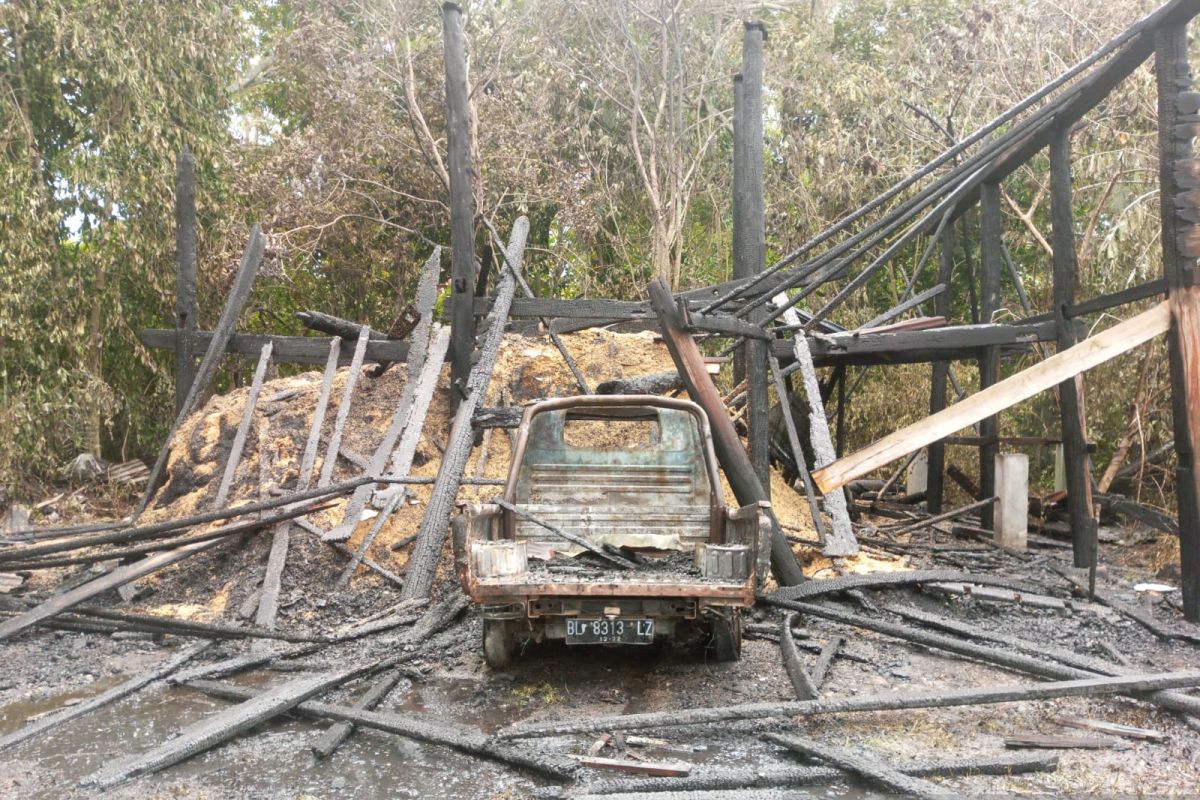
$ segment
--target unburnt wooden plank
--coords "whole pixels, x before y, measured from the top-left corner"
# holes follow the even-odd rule
[[[897,431],[860,451],[828,464],[814,473],[814,479],[822,491],[829,492],[894,460],[945,437],[1121,354],[1165,332],[1170,325],[1170,312],[1165,302],[1057,354],[1035,366],[1007,378],[926,419]]]

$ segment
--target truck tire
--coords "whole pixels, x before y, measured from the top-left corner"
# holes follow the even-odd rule
[[[483,619],[483,650],[485,661],[491,668],[499,670],[505,669],[511,665],[515,648],[515,639],[508,630],[504,621]]]
[[[713,660],[719,663],[736,661],[740,658],[741,642],[741,614],[736,610],[731,610],[729,617],[713,614],[711,630],[712,635],[710,647]]]

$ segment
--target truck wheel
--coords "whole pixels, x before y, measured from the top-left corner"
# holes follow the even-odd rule
[[[741,615],[734,609],[729,617],[714,615],[712,619],[712,635],[711,648],[716,662],[727,662],[735,661],[740,658],[741,642]]]
[[[483,650],[486,663],[493,669],[505,669],[511,665],[515,647],[514,637],[509,633],[504,621],[484,619],[483,624]]]

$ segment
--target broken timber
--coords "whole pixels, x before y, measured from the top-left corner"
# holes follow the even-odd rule
[[[120,566],[109,573],[69,591],[58,594],[30,610],[0,624],[0,641],[63,612],[73,606],[103,592],[117,587],[215,546],[226,540],[223,536],[195,542],[127,565]],[[254,521],[253,526],[258,527],[280,520],[278,515],[274,519]],[[302,508],[287,513],[297,516],[308,512],[312,509]]]
[[[806,671],[798,651],[792,630],[792,626],[798,616],[794,612],[785,615],[780,627],[779,638],[780,649],[785,669],[798,700],[808,700],[819,696],[815,683]]]
[[[819,759],[858,776],[890,793],[902,796],[924,798],[944,797],[944,792],[942,788],[925,780],[908,776],[891,766],[859,753],[822,744],[810,738],[797,735],[768,733],[764,738],[797,753]]]
[[[701,354],[693,338],[681,329],[673,296],[662,279],[651,282],[649,289],[651,304],[657,314],[664,341],[690,397],[703,408],[708,418],[716,454],[739,504],[748,506],[769,499],[727,413],[720,394],[707,371]],[[771,549],[772,571],[778,582],[784,585],[799,584],[805,578],[773,511],[767,509],[772,526]]]
[[[438,271],[440,267],[441,248],[436,246],[423,268],[416,294],[416,307],[420,320],[413,334],[404,388],[389,425],[364,470],[367,475],[378,476],[382,474],[402,434],[411,425],[423,426],[424,414],[418,420],[412,414],[418,379],[431,364],[435,376],[440,369],[445,347],[438,352],[437,343],[430,352],[431,334],[438,332],[438,342],[444,341],[440,334],[441,328],[435,328],[432,322],[433,307],[436,297]],[[344,541],[353,534],[374,488],[368,484],[358,489],[347,504],[341,523],[332,529],[322,538],[327,541]],[[337,585],[346,585],[360,559],[352,559],[352,564],[337,581]],[[397,487],[396,491],[403,492],[403,487]]]
[[[239,423],[218,489],[212,505],[215,510],[224,506],[245,446],[246,441],[256,408],[258,399],[271,359],[272,345],[269,343],[263,346]]]
[[[143,754],[105,763],[100,769],[84,779],[83,784],[108,789],[134,777],[154,772],[189,758],[288,711],[312,696],[336,687],[371,668],[364,666],[294,680],[264,692],[236,706],[183,729],[177,736]]]
[[[751,788],[788,788],[824,785],[841,781],[846,775],[841,769],[829,767],[781,766],[760,766],[751,768],[710,769],[683,778],[610,780],[584,784],[582,794],[572,796],[578,800],[583,800],[618,795],[629,800],[651,794],[666,792],[689,792],[707,790],[725,790],[744,791]],[[1057,756],[1050,754],[1005,753],[996,756],[942,761],[906,763],[896,768],[904,774],[915,777],[951,777],[963,775],[1012,775],[1033,772],[1051,772],[1057,769]]]
[[[403,677],[400,671],[393,670],[379,677],[352,707],[357,710],[371,711],[381,703]],[[354,727],[353,723],[348,721],[338,721],[325,730],[317,740],[312,743],[311,748],[315,756],[320,759],[327,758],[351,735]]]
[[[234,284],[203,358],[198,366],[187,394],[180,406],[175,420],[160,450],[140,500],[130,520],[134,523],[148,505],[158,487],[170,450],[171,441],[183,421],[196,409],[216,374],[226,346],[249,295],[265,250],[265,239],[256,223],[251,229]]]
[[[836,455],[826,416],[813,361],[809,352],[807,335],[797,330],[792,341],[792,350],[801,375],[805,398],[809,412],[809,437],[815,459],[832,460]],[[831,525],[826,534],[822,553],[827,556],[848,556],[858,552],[858,545],[855,539],[843,491],[839,487],[827,488],[818,482],[818,486],[824,495],[825,507],[831,518]],[[799,325],[799,314],[790,306],[786,295],[777,295],[773,301],[777,307],[787,307],[781,316],[787,325]]]
[[[350,368],[344,387],[333,429],[322,464],[317,485],[321,487],[328,485],[331,479],[340,445],[345,423],[348,417],[371,329],[365,325],[360,331]]]
[[[944,691],[891,692],[868,696],[826,698],[804,701],[769,702],[590,718],[576,721],[514,726],[498,732],[496,736],[501,739],[533,738],[618,730],[637,730],[707,724],[743,720],[823,714],[983,705],[1070,697],[1130,694],[1200,686],[1200,671],[1184,671],[1116,677],[1099,677],[1077,680],[1000,685]]]
[[[358,726],[390,733],[414,740],[443,746],[468,754],[535,772],[558,781],[570,780],[574,775],[570,765],[549,761],[515,748],[491,742],[485,734],[473,729],[443,720],[434,720],[391,712],[369,711],[345,706],[307,700],[295,706],[294,711],[305,716],[319,719],[350,722]],[[187,686],[214,696],[246,702],[256,697],[254,690],[227,684],[196,680],[187,682]]]
[[[1008,669],[1057,680],[1086,679],[1093,677],[1097,673],[1046,661],[1041,658],[979,645],[928,631],[852,613],[826,605],[772,600],[768,597],[762,600],[772,605],[883,634],[906,641],[994,664]],[[1158,692],[1144,699],[1157,705],[1191,715],[1200,714],[1200,699],[1176,692]],[[1121,676],[1128,676],[1133,673],[1122,671]]]
[[[436,569],[448,531],[449,520],[474,439],[472,416],[484,397],[496,361],[508,311],[515,289],[514,273],[520,269],[529,225],[526,217],[520,217],[514,223],[505,257],[512,269],[503,272],[497,284],[495,302],[478,362],[471,370],[465,387],[466,395],[455,412],[446,450],[439,467],[409,564],[403,595],[405,599],[427,597],[431,590]]]
[[[198,655],[209,646],[210,642],[204,642],[186,649],[159,665],[77,705],[62,708],[55,712],[42,717],[7,735],[0,738],[0,752],[38,734],[128,696],[148,685],[167,676],[184,663]]]
[[[1163,302],[1155,307],[1060,352],[1037,365],[1007,378],[922,421],[906,427],[861,450],[818,469],[813,476],[819,488],[827,493],[894,460],[943,438],[1123,353],[1165,332],[1170,324],[1170,313],[1167,303]]]

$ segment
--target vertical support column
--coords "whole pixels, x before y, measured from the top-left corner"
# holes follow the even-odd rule
[[[1176,473],[1184,615],[1190,622],[1200,622],[1200,472],[1195,457],[1200,448],[1200,289],[1195,261],[1200,255],[1200,229],[1196,194],[1200,187],[1200,159],[1194,159],[1191,140],[1200,130],[1200,99],[1192,92],[1185,23],[1156,30],[1156,70],[1158,97],[1161,217],[1164,274],[1167,280],[1172,322],[1168,337],[1168,347],[1177,466]]]
[[[743,188],[745,177],[744,171],[746,159],[744,152],[746,137],[744,126],[744,80],[742,72],[733,76],[733,109],[732,132],[733,161],[732,168],[732,230],[731,235],[732,277],[736,280],[750,276],[745,271],[746,265],[739,255],[742,250],[741,242],[745,235],[745,194]],[[738,347],[733,353],[733,384],[739,386],[745,377],[745,347]]]
[[[1093,565],[1096,554],[1096,525],[1093,514],[1091,465],[1086,443],[1086,429],[1082,392],[1082,377],[1078,376],[1058,386],[1069,515],[1072,534],[1074,563],[1075,567],[1087,567]],[[1058,351],[1076,345],[1077,339],[1074,323],[1066,317],[1066,308],[1074,302],[1077,289],[1077,268],[1075,248],[1070,159],[1069,129],[1056,130],[1050,145],[1050,182],[1053,264],[1053,292]]]
[[[452,409],[463,398],[471,369],[475,340],[475,323],[473,305],[473,292],[475,281],[474,226],[474,210],[470,150],[469,98],[467,80],[467,67],[461,9],[457,3],[446,1],[443,5],[443,23],[446,97],[447,109],[447,140],[451,227],[451,391],[450,396]]]
[[[177,334],[175,344],[175,414],[179,415],[196,375],[196,366],[193,354],[192,334],[198,329],[195,181],[194,159],[186,145],[177,157],[175,206],[177,277],[176,316]]]
[[[996,496],[999,500],[994,504],[995,514],[994,540],[997,545],[1008,549],[1023,550],[1027,549],[1028,519],[1028,455],[1016,453],[1002,453],[996,455]]]
[[[944,227],[941,236],[938,282],[948,287],[935,300],[935,314],[949,319],[950,311],[955,237],[954,226],[950,224]],[[928,446],[928,457],[926,499],[926,510],[932,514],[942,513],[944,491],[945,444],[936,442]],[[935,414],[946,408],[946,393],[950,363],[942,361],[932,363],[930,407],[930,415]]]
[[[761,22],[746,22],[743,42],[742,87],[740,138],[742,142],[740,148],[735,142],[735,237],[737,248],[734,253],[735,273],[745,277],[756,274],[765,268],[765,232],[763,182],[763,105],[762,100],[763,46],[767,33]],[[756,473],[769,498],[770,490],[769,456],[770,452],[768,379],[767,374],[767,342],[748,339],[743,345],[749,404],[747,417],[750,457]],[[760,309],[750,318],[755,322],[765,316],[765,310]]]
[[[1000,282],[1002,266],[1000,187],[998,183],[986,183],[982,186],[980,201],[981,232],[980,259],[980,322],[989,323],[1000,305]],[[980,490],[984,499],[995,495],[995,459],[998,452],[999,416],[994,415],[981,420],[979,432],[983,441],[979,454]],[[988,347],[983,349],[979,363],[980,379],[980,391],[989,387],[999,381],[999,347]],[[993,529],[994,505],[987,505],[981,511],[981,525],[987,529]]]

